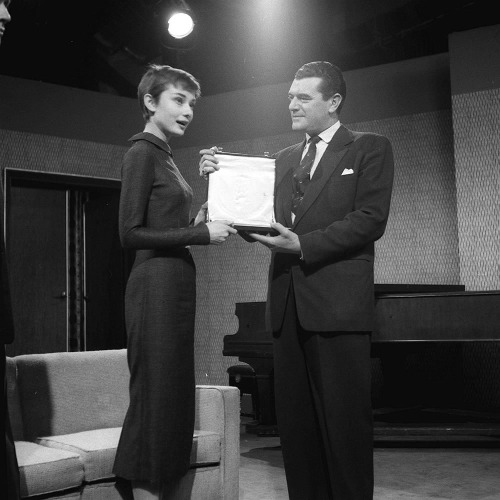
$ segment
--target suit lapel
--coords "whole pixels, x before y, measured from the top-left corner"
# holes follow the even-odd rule
[[[303,200],[296,215],[293,226],[294,227],[311,206],[335,171],[338,167],[342,159],[348,150],[347,146],[353,142],[353,135],[346,127],[341,126],[335,134],[323,155],[306,190]],[[290,200],[290,210],[291,208],[291,198]]]

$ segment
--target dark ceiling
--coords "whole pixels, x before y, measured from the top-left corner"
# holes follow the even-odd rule
[[[175,65],[193,73],[201,82],[203,95],[207,95],[256,86],[292,81],[295,70],[302,64],[312,60],[326,59],[338,64],[344,71],[448,51],[448,33],[500,23],[497,0],[201,0],[186,0],[197,17],[196,38],[191,49],[175,50],[164,47],[160,40],[159,0],[12,0],[10,8],[12,21],[8,27],[0,49],[0,74],[52,83],[129,97],[135,96],[136,86],[147,64],[151,62]]]

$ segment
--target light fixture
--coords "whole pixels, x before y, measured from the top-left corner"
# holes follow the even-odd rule
[[[191,34],[194,28],[194,22],[192,17],[188,13],[184,12],[175,12],[168,20],[168,31],[170,35],[177,39],[182,39]]]
[[[196,23],[194,13],[184,0],[168,0],[164,5],[162,16],[163,31],[166,27],[163,38],[163,43],[166,47],[174,49],[186,49],[192,46],[195,36],[194,32]]]

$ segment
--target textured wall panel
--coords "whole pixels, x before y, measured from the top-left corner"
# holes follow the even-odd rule
[[[500,289],[500,105],[500,88],[471,94],[462,94],[453,96],[453,125],[455,141],[455,158],[457,182],[457,208],[459,224],[459,244],[461,259],[461,278],[467,289],[476,290],[491,290]]]
[[[41,135],[10,131],[0,129],[0,169],[11,168],[96,177],[119,179],[122,157],[127,148],[122,146],[112,145]]]
[[[392,142],[395,160],[395,176],[390,215],[385,235],[376,245],[376,283],[453,284],[459,283],[459,268],[455,182],[453,159],[453,142],[450,111],[441,111],[400,117],[394,119],[351,125],[354,129],[376,132],[387,136]]]

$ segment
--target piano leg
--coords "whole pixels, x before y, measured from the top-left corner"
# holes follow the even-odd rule
[[[273,358],[253,358],[239,357],[240,361],[247,363],[254,369],[257,384],[259,404],[257,419],[254,423],[247,424],[246,428],[247,432],[260,435],[275,436],[279,435],[277,425],[274,401],[274,385],[273,362]]]

